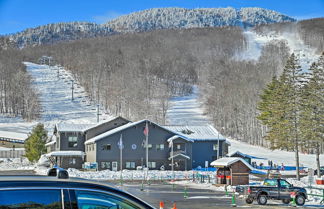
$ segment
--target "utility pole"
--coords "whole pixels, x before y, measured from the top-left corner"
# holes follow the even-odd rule
[[[99,114],[100,116],[99,111],[99,104],[97,104],[97,123],[99,123]]]
[[[72,81],[72,88],[71,86],[72,94],[72,102],[74,99],[74,80],[70,80]]]
[[[171,142],[171,156],[172,162],[171,160],[172,172],[173,180],[175,180],[174,167],[174,150],[173,139]]]

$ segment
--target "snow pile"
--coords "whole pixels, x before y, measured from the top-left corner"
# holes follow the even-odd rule
[[[0,170],[4,171],[5,170],[34,170],[35,166],[34,164],[29,162],[27,158],[0,158]]]

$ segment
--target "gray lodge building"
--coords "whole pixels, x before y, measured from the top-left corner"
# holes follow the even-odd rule
[[[211,162],[224,156],[228,153],[228,144],[225,138],[217,132],[215,128],[209,125],[199,126],[162,126],[151,121],[147,120],[143,120],[135,122],[131,122],[121,117],[117,117],[113,119],[99,124],[57,124],[54,130],[54,134],[51,141],[46,144],[48,152],[47,156],[51,158],[53,163],[65,168],[81,168],[87,165],[96,165],[97,169],[101,170],[105,169],[116,170],[120,170],[120,150],[119,145],[120,139],[122,136],[123,147],[122,151],[123,155],[122,165],[123,169],[135,169],[139,166],[146,166],[146,154],[144,128],[148,124],[148,155],[149,160],[148,167],[152,170],[158,170],[163,167],[168,170],[171,169],[171,160],[174,159],[175,170],[189,170],[199,167],[205,167],[206,160],[208,163],[208,167]],[[173,156],[169,145],[169,141],[173,141]]]

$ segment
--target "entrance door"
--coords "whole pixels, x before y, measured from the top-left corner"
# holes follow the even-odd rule
[[[115,161],[113,162],[112,163],[112,171],[117,171],[118,167],[118,163],[119,162]]]

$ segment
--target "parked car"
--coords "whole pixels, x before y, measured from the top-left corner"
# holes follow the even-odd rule
[[[91,208],[110,209],[132,209],[155,208],[130,194],[115,188],[106,184],[78,178],[69,178],[67,172],[63,170],[55,171],[53,168],[49,173],[50,176],[0,176],[0,208],[24,208],[63,209],[87,209]]]
[[[307,198],[307,193],[305,189],[300,187],[295,187],[283,179],[265,179],[262,186],[238,186],[235,190],[246,197],[245,199],[247,204],[252,204],[254,200],[257,200],[258,204],[263,205],[267,204],[267,200],[270,199],[278,200],[282,200],[283,203],[288,204],[291,202],[293,193],[295,197],[296,204],[300,206],[304,205],[305,201]]]
[[[324,175],[324,166],[321,166],[320,169],[320,174],[323,175]],[[314,170],[314,175],[317,175],[317,170],[318,169]]]

